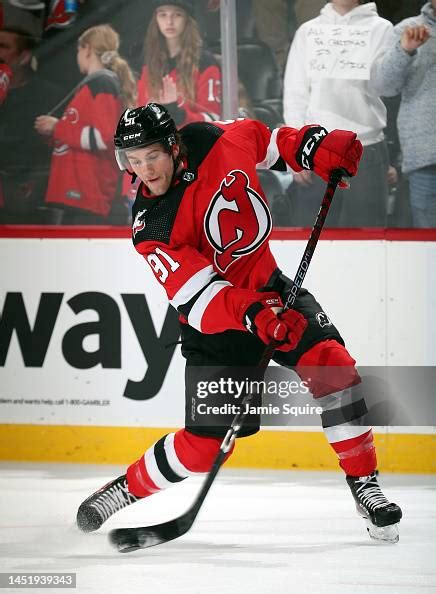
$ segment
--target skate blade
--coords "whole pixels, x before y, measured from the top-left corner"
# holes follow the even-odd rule
[[[365,518],[366,527],[370,537],[374,540],[379,542],[383,542],[395,544],[399,541],[399,523],[394,524],[382,527],[375,526],[371,523],[369,519]]]

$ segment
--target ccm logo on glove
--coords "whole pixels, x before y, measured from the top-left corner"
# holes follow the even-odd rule
[[[326,129],[320,126],[313,126],[306,131],[296,155],[297,162],[305,169],[312,170],[313,168],[313,158],[316,151],[323,138],[327,136],[328,133]]]
[[[323,179],[328,182],[332,173],[339,169],[344,170],[350,177],[356,175],[363,150],[362,144],[357,138],[356,133],[344,130],[334,130],[328,134],[326,129],[317,125],[310,125],[302,128],[297,135],[297,142],[298,148],[295,157],[296,164],[303,169],[310,169]],[[340,180],[339,187],[344,188],[349,187],[346,182]]]
[[[269,299],[263,299],[262,302],[256,302],[249,306],[245,313],[244,320],[247,330],[256,335],[267,345],[273,340],[281,344],[276,349],[286,352],[295,349],[307,327],[308,323],[304,316],[295,310],[289,309],[285,312],[276,314],[278,302],[276,298],[273,307],[265,307],[264,304],[268,304]]]

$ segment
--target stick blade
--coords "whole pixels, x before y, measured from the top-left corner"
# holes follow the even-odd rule
[[[180,517],[157,525],[141,527],[113,529],[109,533],[109,541],[120,553],[127,553],[140,549],[144,549],[170,541],[179,537],[186,533],[192,525],[195,518],[190,512],[188,512]]]

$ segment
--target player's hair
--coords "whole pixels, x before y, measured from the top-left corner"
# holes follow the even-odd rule
[[[179,147],[178,163],[179,162],[188,157],[188,151],[186,146],[183,141],[179,132],[176,132],[175,135],[176,143]],[[170,155],[171,153],[171,147],[169,147],[168,151]]]
[[[185,28],[182,34],[181,44],[182,48],[180,52],[176,57],[176,68],[178,72],[178,80],[180,88],[186,98],[195,102],[194,72],[198,69],[202,44],[202,40],[196,20],[186,12],[187,19]],[[170,57],[165,38],[159,30],[155,11],[146,32],[144,47],[145,53],[145,60],[147,64],[150,88],[150,96],[157,100],[163,85],[163,78],[167,73],[167,67]]]
[[[126,60],[121,57],[118,52],[120,41],[118,33],[108,24],[103,24],[92,27],[86,30],[79,38],[78,43],[80,47],[90,46],[97,56],[102,62],[104,66],[114,72],[117,76],[120,82],[121,88],[121,93],[126,107],[134,107],[136,100],[136,84],[134,76]]]

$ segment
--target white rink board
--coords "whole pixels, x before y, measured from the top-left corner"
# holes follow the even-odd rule
[[[1,423],[163,427],[183,424],[183,360],[177,347],[159,393],[150,400],[137,401],[122,397],[127,380],[141,381],[146,371],[147,363],[120,294],[145,294],[156,333],[160,334],[168,306],[166,297],[144,260],[134,252],[129,239],[2,239],[0,245],[7,256],[0,259],[1,294],[0,307],[3,312],[6,293],[22,293],[30,327],[33,328],[41,294],[51,292],[64,294],[42,367],[25,367],[15,331],[11,340],[5,366],[0,369],[0,416]],[[436,304],[435,287],[436,242],[391,242],[375,241],[320,241],[304,285],[315,294],[342,333],[350,351],[360,365],[436,365]],[[103,368],[78,369],[67,362],[62,351],[62,339],[73,326],[98,320],[98,313],[91,309],[75,314],[67,302],[72,298],[87,292],[104,293],[116,303],[121,321],[121,368]],[[279,264],[290,277],[294,275],[306,241],[273,241],[271,245]],[[99,348],[96,335],[85,339],[84,348],[90,352]],[[71,399],[83,401],[72,406],[64,401]],[[92,404],[94,400],[108,401],[107,405]],[[25,404],[24,399],[41,401]]]
[[[387,360],[389,365],[436,366],[436,244],[431,242],[424,243],[406,242],[399,242],[393,244],[387,243],[388,262],[387,275],[389,288],[387,306]]]

